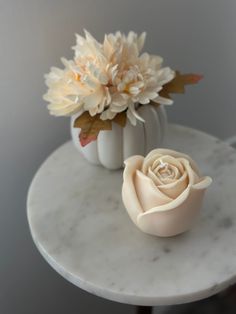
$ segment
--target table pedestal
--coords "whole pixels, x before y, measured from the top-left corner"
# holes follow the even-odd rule
[[[151,314],[152,312],[152,307],[150,306],[138,306],[136,312],[138,314]]]

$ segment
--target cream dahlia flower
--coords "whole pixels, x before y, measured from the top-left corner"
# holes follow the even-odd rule
[[[49,102],[48,108],[51,114],[58,116],[65,116],[72,115],[78,112],[88,111],[91,116],[101,114],[101,120],[112,119],[119,113],[127,110],[127,116],[132,124],[136,125],[136,119],[143,120],[138,114],[136,110],[138,104],[146,105],[151,101],[161,104],[172,104],[172,100],[165,98],[159,96],[158,92],[161,91],[163,85],[172,80],[176,73],[168,67],[162,67],[162,58],[158,56],[146,53],[140,54],[140,52],[143,47],[146,35],[144,32],[139,36],[133,32],[129,32],[127,36],[118,32],[114,34],[105,35],[103,43],[100,43],[85,30],[85,37],[76,34],[77,39],[76,46],[73,48],[75,52],[74,59],[68,61],[62,57],[62,62],[65,66],[64,70],[53,67],[50,73],[46,75],[46,83],[48,87],[48,92],[44,95],[44,99]]]

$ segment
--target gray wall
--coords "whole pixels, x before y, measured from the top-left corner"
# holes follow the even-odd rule
[[[0,261],[0,313],[6,314],[93,313],[91,311],[120,313],[124,309],[128,314],[134,310],[131,306],[120,305],[91,296],[68,283],[61,278],[46,264],[35,248],[30,237],[26,219],[25,206],[27,190],[33,175],[43,160],[59,145],[69,138],[68,119],[50,117],[41,96],[45,91],[43,75],[51,65],[60,65],[60,56],[72,56],[70,48],[74,43],[74,32],[81,33],[83,28],[89,29],[99,40],[107,32],[111,32],[119,29],[125,32],[131,29],[138,32],[146,30],[148,34],[146,50],[152,53],[158,53],[165,57],[166,63],[175,69],[181,69],[186,72],[193,71],[204,74],[205,78],[199,86],[189,88],[187,95],[175,97],[176,102],[168,111],[170,120],[192,126],[209,132],[221,138],[236,134],[235,114],[236,50],[236,0],[219,1],[215,0],[180,0],[176,1],[166,0],[43,0],[0,0],[0,148],[0,198],[1,202],[0,231],[1,256]]]

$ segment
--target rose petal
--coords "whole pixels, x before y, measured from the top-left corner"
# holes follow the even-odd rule
[[[151,167],[149,167],[146,175],[156,184],[154,185],[158,185],[157,186],[162,184],[162,182],[156,175],[152,170]]]
[[[205,189],[209,187],[209,186],[212,182],[212,178],[211,178],[208,176],[201,178],[201,181],[193,185],[192,188],[195,189],[199,190],[200,189]]]
[[[157,174],[162,180],[162,182],[169,183],[178,180],[182,174],[176,166],[172,165],[169,164],[167,170],[169,174],[167,176],[165,175],[166,173],[165,169],[162,169],[161,164],[155,171]]]
[[[141,167],[144,157],[140,156],[133,156],[125,160],[125,167],[123,175],[123,179],[122,198],[125,206],[127,210],[130,217],[135,224],[137,224],[137,215],[143,212],[143,210],[138,199],[134,185],[134,181],[133,183],[135,172],[136,170],[141,168]]]
[[[168,155],[160,157],[153,162],[151,167],[148,168],[147,176],[150,177],[157,186],[163,188],[162,192],[166,194],[169,197],[174,198],[176,197],[187,187],[188,183],[188,179],[185,174],[183,178],[182,176],[184,172],[184,167],[181,161]],[[173,175],[169,177],[162,176],[162,172],[164,172],[164,168],[162,171],[162,168],[161,163],[167,163],[168,165],[169,170],[173,171]],[[168,189],[170,190],[168,194]]]
[[[159,190],[169,197],[174,199],[180,195],[187,187],[189,183],[187,171],[179,179],[174,182],[167,184],[158,186]]]
[[[198,183],[200,178],[199,179],[199,175],[193,170],[192,166],[189,161],[190,160],[187,160],[183,158],[179,158],[179,160],[183,163],[186,173],[187,171],[189,181],[189,185],[192,185]]]
[[[155,168],[159,168],[160,166],[160,160],[162,163],[166,163],[172,166],[174,166],[178,169],[181,174],[184,172],[184,168],[182,164],[178,159],[168,155],[165,155],[161,157],[154,161],[152,166],[153,170]]]
[[[147,157],[150,153],[144,158],[144,159],[141,171],[145,174],[147,174],[149,166],[150,167],[151,167],[154,161],[159,158],[163,156],[162,155],[158,153],[154,154],[148,158]]]
[[[189,186],[178,198],[167,204],[154,208],[151,210],[144,213],[140,213],[138,216],[137,223],[138,227],[144,232],[155,235],[164,237],[173,236],[183,232],[191,228],[191,227],[198,215],[204,195],[205,189],[195,189]]]
[[[143,209],[143,211],[146,211],[154,207],[162,205],[168,203],[172,201],[173,200],[161,192],[151,179],[143,174],[141,171],[137,170],[134,179],[134,183],[137,195],[141,205]]]
[[[169,164],[165,167],[163,167],[160,163],[159,166],[154,170],[154,174],[155,172],[157,178],[161,181],[161,184],[166,184],[171,183],[177,180],[181,177],[183,172],[181,174],[178,168],[176,166]]]
[[[193,161],[191,157],[185,154],[175,151],[168,149],[154,149],[145,157],[142,168],[142,172],[145,174],[150,164],[149,160],[153,162],[156,159],[163,156],[168,155],[169,155],[175,158],[182,158],[187,159],[190,163],[191,166],[196,173],[197,174],[199,175],[199,171],[197,166],[195,162]]]

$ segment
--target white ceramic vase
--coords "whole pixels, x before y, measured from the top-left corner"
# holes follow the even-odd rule
[[[112,125],[112,130],[106,131],[100,131],[100,132],[96,141],[90,143],[84,147],[81,146],[79,140],[79,135],[80,129],[73,127],[75,119],[78,117],[78,114],[71,117],[71,133],[73,142],[75,146],[90,163],[103,166],[109,169],[118,169],[124,166],[124,160],[133,155],[145,155],[154,148],[160,147],[165,134],[167,123],[166,113],[163,106],[155,107],[151,105],[145,105],[137,109],[138,113],[145,121],[145,123],[138,121],[136,126],[132,126],[128,120],[124,129],[114,122]]]

